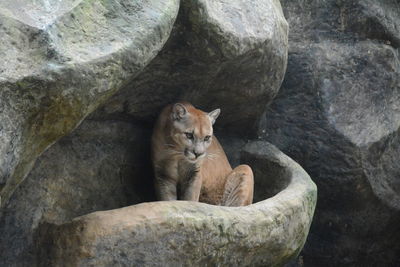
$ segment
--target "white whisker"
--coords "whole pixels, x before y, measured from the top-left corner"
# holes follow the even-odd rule
[[[185,154],[183,152],[171,149],[167,149],[167,152],[170,154]]]
[[[206,158],[212,161],[216,160],[218,158],[218,154],[214,153],[208,153],[206,157],[208,157]]]
[[[175,146],[171,144],[164,144],[164,146],[173,147]]]

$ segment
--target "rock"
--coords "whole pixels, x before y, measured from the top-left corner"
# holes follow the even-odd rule
[[[398,48],[400,45],[400,20],[399,18],[400,8],[396,0],[375,1],[371,0],[356,1],[347,1],[347,3],[342,3],[341,6],[343,24],[345,29],[359,35],[363,38],[378,39],[384,41],[388,44]]]
[[[140,125],[134,125],[128,122],[98,121],[85,120],[73,133],[61,139],[38,158],[34,168],[3,209],[0,219],[0,266],[28,266],[37,259],[34,250],[33,236],[39,224],[43,222],[62,223],[81,215],[100,210],[113,209],[155,199],[152,190],[152,175],[149,158],[150,149],[149,130]]]
[[[267,103],[271,101],[279,90],[286,68],[288,43],[287,43],[288,27],[278,0],[270,1],[230,1],[191,0],[182,2],[180,11],[170,38],[161,52],[139,76],[118,93],[102,108],[93,115],[97,118],[114,118],[125,117],[142,121],[153,121],[164,106],[179,100],[187,100],[196,106],[208,111],[218,108],[223,109],[217,126],[238,134],[254,134],[254,124],[263,112]]]
[[[276,145],[305,168],[318,185],[319,195],[315,218],[303,254],[304,266],[399,266],[400,246],[398,242],[400,238],[400,173],[396,159],[400,157],[400,69],[397,39],[399,31],[393,31],[400,26],[400,11],[397,1],[329,1],[304,3],[288,1],[281,1],[291,29],[289,57],[287,73],[281,91],[267,111],[259,130],[260,137]]]
[[[20,266],[41,265],[46,259],[36,257],[47,250],[53,230],[96,215],[84,215],[92,212],[118,208],[154,199],[148,146],[152,124],[160,109],[168,103],[184,99],[207,111],[219,107],[224,111],[218,120],[219,129],[235,137],[227,140],[227,150],[234,162],[239,162],[240,156],[233,148],[247,143],[242,134],[255,134],[254,126],[268,103],[277,93],[286,69],[288,28],[278,0],[225,3],[221,1],[182,1],[178,16],[178,1],[98,1],[15,1],[7,0],[0,3],[0,31],[2,35],[0,55],[9,66],[0,68],[0,156],[0,179],[0,195],[3,199],[0,220],[0,266]],[[235,242],[225,248],[218,248],[231,240],[239,240],[244,233],[250,233],[246,243],[236,249],[247,253],[242,262],[283,262],[298,254],[307,234],[315,202],[315,186],[310,182],[306,188],[300,186],[298,202],[280,208],[286,214],[275,221],[284,223],[276,230],[269,227],[267,234],[257,228],[248,229],[246,225],[235,226],[231,220],[243,220],[242,215],[229,214],[231,210],[199,204],[179,203],[142,204],[122,209],[94,214],[118,214],[128,211],[146,212],[154,206],[154,212],[161,220],[170,219],[156,210],[186,212],[188,217],[158,225],[160,232],[150,234],[149,239],[162,235],[167,231],[173,236],[181,226],[181,222],[189,224],[186,234],[197,230],[189,227],[203,227],[191,223],[192,218],[200,217],[206,227],[201,231],[219,251],[211,261],[239,262],[239,257],[230,259],[223,255],[224,249],[234,249]],[[137,240],[118,232],[111,233],[115,241],[120,237],[122,254],[97,255],[99,263],[104,257],[113,257],[122,263],[140,253],[126,254],[123,250],[129,248]],[[270,210],[268,206],[256,204],[254,211],[245,208],[245,214],[256,215],[251,223],[262,228],[278,210]],[[283,232],[287,244],[273,243],[264,248],[256,235],[260,230],[264,239],[278,237]],[[284,188],[257,193],[260,200]],[[178,245],[171,244],[171,248],[196,241],[190,238],[186,240],[175,239]],[[57,245],[48,261],[56,261],[59,252]],[[132,218],[139,223],[147,220],[128,213],[126,219]],[[209,222],[208,210],[217,216],[215,221]],[[300,170],[300,180],[308,181],[308,176]],[[121,229],[132,229],[125,221],[121,221]],[[268,164],[269,156],[267,152],[260,164]],[[283,227],[293,227],[297,232],[284,232]],[[188,262],[198,256],[197,252],[187,258]],[[286,166],[285,156],[276,156]],[[139,236],[147,233],[135,227]],[[81,248],[71,248],[71,256]],[[245,157],[251,161],[253,151]],[[268,219],[257,223],[257,218]],[[122,91],[110,98],[117,90]],[[301,199],[309,194],[308,200]],[[172,29],[176,15],[177,21]]]
[[[82,0],[74,1],[17,1],[5,0],[0,3],[0,56],[2,60],[0,71],[0,190],[1,207],[5,204],[16,188],[23,180],[32,167],[37,157],[48,147],[62,136],[67,134],[89,114],[127,82],[141,71],[163,46],[168,37],[177,14],[179,4],[177,0],[149,1],[115,1],[111,2]]]
[[[269,193],[274,192],[274,197],[249,206],[236,208],[214,206],[196,202],[176,201],[145,203],[114,210],[91,213],[60,225],[46,223],[41,225],[37,235],[40,258],[38,263],[41,267],[45,265],[56,266],[60,265],[77,266],[144,265],[149,266],[208,265],[247,266],[251,265],[280,266],[296,256],[300,251],[305,241],[311,223],[316,201],[316,187],[304,170],[296,163],[274,147],[264,142],[255,142],[247,145],[243,153],[243,160],[251,164],[258,180],[276,187],[267,189]],[[265,166],[269,166],[269,171],[265,173]],[[262,193],[261,187],[258,193]]]

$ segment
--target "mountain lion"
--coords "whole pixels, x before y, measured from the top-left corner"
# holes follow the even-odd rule
[[[242,206],[251,204],[253,197],[253,173],[249,165],[241,165],[232,170],[223,149],[214,135],[212,126],[220,113],[220,108],[208,113],[195,108],[191,104],[183,102],[169,105],[163,109],[155,125],[152,137],[152,159],[155,175],[155,189],[159,200],[183,200],[198,201],[216,205],[231,206]]]

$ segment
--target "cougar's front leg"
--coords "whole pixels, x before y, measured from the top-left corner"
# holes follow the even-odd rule
[[[179,193],[179,200],[197,201],[198,203],[200,194],[202,182],[200,173],[199,172],[199,167],[195,164],[185,162],[179,165],[180,183],[181,189]]]
[[[160,168],[155,167],[155,181],[154,179],[155,186],[156,196],[158,200],[166,201],[173,200],[177,200],[177,181],[168,176],[164,170]]]

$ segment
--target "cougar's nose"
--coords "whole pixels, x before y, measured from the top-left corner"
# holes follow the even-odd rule
[[[193,151],[194,154],[196,158],[197,158],[204,154],[205,153]]]

